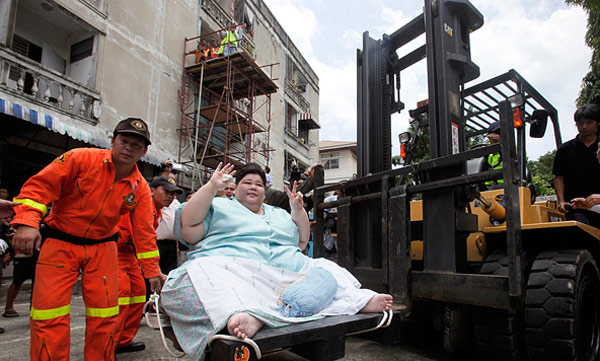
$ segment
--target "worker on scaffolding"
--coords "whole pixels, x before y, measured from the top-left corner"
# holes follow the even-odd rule
[[[211,45],[209,55],[209,59],[213,59],[218,57],[220,48],[218,43],[216,39],[212,39],[211,41]]]
[[[222,36],[221,46],[219,49],[219,56],[227,56],[231,55],[237,51],[238,42],[235,33],[228,29],[225,31],[221,31],[221,38]]]
[[[196,58],[196,63],[203,61],[209,60],[209,55],[210,49],[207,40],[203,39],[198,43],[197,49],[193,52]]]

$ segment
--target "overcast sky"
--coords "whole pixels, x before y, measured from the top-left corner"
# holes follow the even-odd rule
[[[588,72],[591,50],[585,45],[587,14],[579,7],[566,5],[563,0],[471,0],[484,16],[484,26],[471,34],[471,59],[481,68],[481,76],[467,85],[473,85],[514,68],[558,109],[563,142],[577,135],[572,116],[576,108],[575,101],[579,91],[582,77]],[[379,40],[384,33],[390,34],[417,16],[425,3],[421,0],[362,0],[358,1],[324,0],[264,0],[319,77],[320,99],[318,119],[321,125],[320,140],[356,140],[356,49],[362,48],[362,33],[367,30],[372,38]],[[406,110],[393,117],[393,156],[399,153],[397,135],[408,127],[408,109],[415,109],[416,102],[427,98],[426,70],[424,60],[401,73],[401,99],[406,105]],[[528,156],[533,159],[555,148],[550,123],[544,139],[528,141]],[[424,44],[424,37],[413,40],[413,48]]]

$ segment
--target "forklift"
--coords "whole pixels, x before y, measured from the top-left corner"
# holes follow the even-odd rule
[[[481,28],[484,18],[468,0],[426,0],[423,13],[398,30],[377,40],[363,33],[363,49],[357,52],[357,85],[358,179],[340,186],[320,187],[317,191],[317,221],[322,218],[321,209],[337,206],[338,263],[354,274],[365,287],[392,294],[396,302],[403,306],[403,317],[410,318],[425,311],[443,331],[445,351],[458,352],[476,343],[481,360],[598,360],[600,347],[600,278],[598,269],[600,230],[575,221],[567,221],[554,202],[536,202],[528,176],[526,153],[527,129],[531,138],[543,138],[549,118],[553,126],[556,147],[562,143],[556,109],[515,70],[469,87],[464,86],[479,77],[479,68],[470,58],[470,33]],[[424,59],[427,63],[429,100],[409,112],[418,129],[428,127],[431,159],[391,169],[391,115],[405,109],[400,97],[401,71]],[[485,134],[489,125],[497,121],[501,124],[501,144],[481,145],[467,149],[468,139]],[[425,32],[426,44],[399,58],[397,50]],[[489,155],[500,154],[504,167],[490,169],[483,166]],[[409,153],[417,134],[402,134],[400,138]],[[322,195],[336,189],[339,201],[322,204]],[[484,184],[501,179],[499,189],[488,189]],[[320,240],[316,237],[315,254],[320,255]],[[320,235],[322,225],[318,222],[316,236]]]
[[[377,40],[364,33],[362,50],[357,50],[357,110],[358,178],[342,184],[316,187],[314,191],[314,256],[326,256],[322,235],[325,227],[324,209],[337,207],[337,263],[349,270],[366,288],[393,295],[395,305],[394,318],[390,326],[371,335],[382,343],[394,343],[402,338],[401,326],[404,320],[426,320],[443,331],[443,348],[449,352],[459,352],[476,344],[481,360],[597,360],[600,352],[600,277],[597,263],[600,256],[600,230],[575,221],[567,221],[554,202],[535,202],[526,164],[527,129],[531,138],[543,138],[549,119],[553,126],[556,147],[562,143],[556,109],[514,69],[471,87],[465,85],[478,78],[481,73],[470,57],[470,33],[484,25],[483,15],[467,0],[424,0],[423,13],[393,33]],[[344,357],[344,340],[347,335],[372,329],[381,324],[381,315],[358,314],[353,316],[337,316],[276,329],[263,328],[253,338],[255,349],[238,341],[216,340],[207,354],[207,359],[218,360],[256,359],[267,352],[288,349],[310,360],[334,360]],[[400,97],[402,71],[422,60],[427,60],[428,100],[409,112],[418,128],[429,129],[430,159],[392,169],[391,115],[406,108]],[[486,133],[488,126],[498,120],[502,136],[500,144],[480,145],[468,149],[469,139]],[[398,50],[424,33],[425,44],[401,57],[396,54]],[[484,167],[487,157],[494,154],[501,155],[504,167],[493,169]],[[402,134],[402,143],[410,149],[416,142],[415,134]],[[325,193],[338,191],[337,201],[324,202]],[[323,172],[321,168],[316,173],[315,185],[323,184]],[[500,184],[496,189],[489,189],[484,185],[491,180]]]

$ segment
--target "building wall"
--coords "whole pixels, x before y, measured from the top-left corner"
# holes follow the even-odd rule
[[[9,80],[9,92],[0,85],[0,94],[13,103],[20,102],[26,106],[51,115],[67,128],[66,135],[98,146],[109,146],[112,129],[122,119],[133,115],[146,120],[150,127],[152,142],[146,160],[155,163],[168,158],[178,159],[179,135],[177,131],[181,121],[178,93],[181,87],[184,64],[184,38],[199,35],[199,17],[203,22],[209,20],[201,5],[203,0],[53,0],[54,10],[47,12],[39,9],[43,0],[5,0],[0,2],[0,50],[12,51],[9,46],[13,31],[35,43],[37,39],[46,39],[39,44],[43,49],[41,74],[50,69],[69,84],[74,83],[74,108],[69,110],[65,104],[62,109],[42,99],[45,87],[52,89],[52,98],[58,98],[59,83],[40,84],[40,94],[35,99],[16,90],[17,80]],[[296,110],[310,113],[318,118],[318,78],[262,0],[246,0],[246,5],[255,13],[254,40],[256,47],[256,62],[260,65],[279,63],[273,69],[273,75],[280,90],[272,96],[270,139],[270,165],[276,188],[282,189],[286,164],[286,153],[308,166],[318,162],[318,130],[311,130],[306,144],[295,144],[285,132],[286,102],[293,103]],[[293,63],[308,81],[306,97],[311,105],[303,111],[286,93],[286,67],[288,61]],[[90,36],[94,37],[93,56],[69,65],[71,45]],[[259,121],[266,125],[267,109],[263,106],[256,114]],[[24,4],[35,7],[33,15],[24,10],[14,13],[13,8],[22,9]],[[77,96],[79,90],[90,95],[85,99]],[[68,91],[63,85],[62,92],[68,97]],[[81,107],[83,114],[76,114]]]
[[[322,151],[320,155],[320,162],[324,164],[329,160],[336,159],[338,160],[339,167],[335,169],[325,169],[324,180],[326,185],[327,184],[337,183],[344,180],[350,180],[357,172],[357,158],[354,152],[349,149],[343,149],[339,150],[332,150]]]
[[[197,1],[189,0],[112,0],[107,3],[110,19],[104,41],[103,64],[100,74],[99,86],[101,93],[105,95],[103,102],[103,122],[109,130],[120,120],[129,116],[138,116],[148,121],[151,132],[153,150],[176,159],[178,154],[179,136],[177,132],[180,121],[180,114],[178,94],[181,84],[183,65],[184,37],[197,34]]]
[[[110,133],[118,121],[130,116],[141,117],[149,124],[152,141],[147,160],[156,163],[168,158],[177,160],[179,145],[179,136],[177,132],[180,121],[178,92],[180,88],[183,66],[183,46],[185,36],[196,35],[198,28],[198,0],[93,0],[86,2],[75,0],[57,0],[52,2],[54,9],[49,11],[41,10],[42,0],[16,1],[5,0],[0,7],[0,16],[7,20],[1,28],[2,44],[10,44],[13,31],[9,24],[11,6],[18,8],[14,17],[14,32],[32,43],[42,47],[41,68],[56,71],[58,76],[99,93],[97,117],[91,117],[92,109],[90,99],[82,117],[76,114],[82,103],[75,90],[75,104],[72,116],[65,110],[43,104],[42,95],[35,99],[24,95],[20,100],[17,92],[8,92],[5,98],[51,115],[69,127],[68,134],[77,133],[77,128],[90,136],[83,136],[82,140],[96,139],[95,145],[108,146]],[[90,37],[94,37],[93,55],[69,65],[71,45]],[[56,82],[50,84],[54,98],[58,97],[58,87]],[[40,94],[47,88],[42,76],[40,83]],[[16,90],[16,80],[10,80],[9,84]]]

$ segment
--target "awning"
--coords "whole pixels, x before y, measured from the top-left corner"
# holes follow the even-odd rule
[[[68,136],[86,143],[106,149],[110,148],[112,132],[78,120],[76,126],[69,123],[69,119],[65,120],[61,120],[58,113],[48,109],[31,104],[27,104],[11,99],[0,97],[0,113],[6,114],[29,122],[38,125],[43,126],[59,134]],[[164,159],[175,159],[169,156],[156,154],[150,147],[147,154],[141,159],[148,163],[159,166]]]
[[[316,118],[310,113],[299,113],[298,116],[298,120],[299,124],[304,124],[309,130],[316,129],[320,129],[320,126]]]

